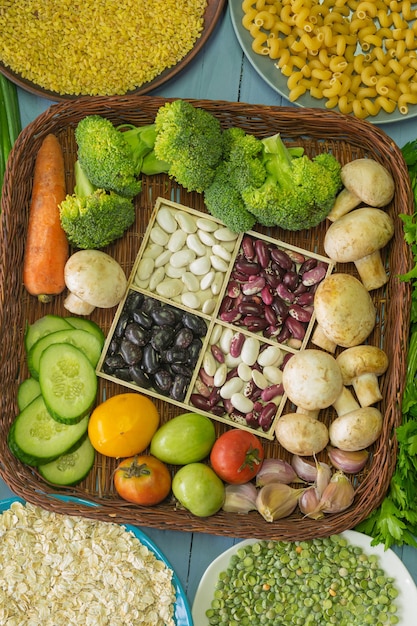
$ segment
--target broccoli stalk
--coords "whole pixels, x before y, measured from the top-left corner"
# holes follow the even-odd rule
[[[90,181],[80,163],[78,160],[74,165],[75,181],[74,194],[66,196],[59,206],[62,229],[66,232],[69,241],[73,246],[83,249],[96,249],[104,247],[123,235],[126,230],[132,225],[135,219],[135,210],[132,199],[121,196],[114,192],[98,188]]]

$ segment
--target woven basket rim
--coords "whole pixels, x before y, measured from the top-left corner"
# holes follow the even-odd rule
[[[19,136],[11,153],[5,178],[0,235],[2,245],[0,267],[2,289],[0,305],[0,337],[5,356],[0,371],[2,386],[6,391],[2,396],[2,417],[0,428],[0,475],[13,492],[28,501],[58,512],[165,529],[191,531],[230,536],[250,537],[259,536],[276,539],[291,540],[324,536],[352,528],[380,504],[387,490],[396,462],[395,428],[401,422],[401,401],[404,382],[411,295],[409,285],[397,278],[411,267],[411,254],[402,237],[402,229],[398,213],[412,213],[412,194],[406,165],[399,148],[382,130],[367,122],[332,111],[278,107],[221,101],[187,99],[196,106],[201,106],[217,116],[225,128],[233,123],[262,136],[277,128],[288,142],[301,141],[308,152],[324,145],[342,154],[344,160],[360,155],[372,156],[388,166],[397,184],[395,198],[387,209],[395,218],[395,235],[388,251],[390,281],[378,295],[378,305],[383,313],[377,336],[389,343],[390,367],[384,381],[384,412],[385,426],[381,445],[375,446],[372,464],[357,490],[354,504],[348,511],[326,517],[324,521],[310,520],[296,514],[268,525],[256,512],[240,517],[222,511],[208,518],[200,519],[177,507],[172,500],[152,508],[137,507],[115,497],[104,474],[109,468],[105,463],[98,466],[95,476],[96,486],[90,483],[58,490],[42,481],[37,473],[17,462],[7,447],[7,431],[16,411],[15,396],[17,381],[25,374],[21,343],[24,318],[39,315],[40,309],[22,291],[20,271],[34,156],[43,137],[49,132],[56,132],[61,140],[68,164],[74,159],[73,129],[80,118],[91,112],[98,112],[115,120],[150,120],[160,105],[175,99],[144,96],[80,98],[74,101],[54,104],[26,127]],[[141,210],[146,212],[154,203],[159,192],[181,195],[181,203],[201,210],[201,197],[181,191],[164,175],[146,186],[146,193],[154,199],[148,206],[144,198]],[[132,231],[130,243],[123,247],[124,262],[128,268],[139,247],[141,233]],[[297,234],[303,248],[305,242],[321,248],[323,230]],[[57,500],[55,494],[69,496],[69,501]],[[59,301],[52,310],[63,311]],[[15,329],[11,327],[11,319],[19,321]],[[85,500],[95,503],[94,508],[84,504]],[[282,238],[281,234],[274,231],[273,238]],[[272,456],[274,441],[267,450]],[[69,166],[67,175],[70,182],[72,174]],[[354,272],[352,267],[342,271]]]

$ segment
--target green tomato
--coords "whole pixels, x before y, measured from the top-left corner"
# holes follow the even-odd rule
[[[214,425],[210,418],[199,414],[190,412],[182,414],[170,420],[162,425],[156,432],[151,440],[150,449],[150,453],[160,460],[166,463],[176,465],[184,465],[200,461],[208,456],[214,444],[216,438]]]
[[[185,508],[198,517],[207,517],[212,515],[219,511],[224,501],[225,493],[225,488],[224,484],[211,468],[203,463],[191,463],[180,468],[173,478],[172,485],[172,490],[175,497],[180,503]]]

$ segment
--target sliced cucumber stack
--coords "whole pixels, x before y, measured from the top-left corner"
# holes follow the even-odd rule
[[[94,465],[95,457],[95,451],[88,437],[84,435],[74,450],[67,453],[48,463],[42,465],[38,468],[41,476],[47,481],[56,485],[65,486],[70,486],[75,485],[82,481],[89,473]]]

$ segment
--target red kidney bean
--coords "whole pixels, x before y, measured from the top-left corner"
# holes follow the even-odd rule
[[[242,260],[237,261],[235,265],[236,269],[240,272],[248,276],[251,275],[259,275],[260,271],[260,266],[258,263],[244,259],[240,259]]]
[[[236,367],[234,367],[227,373],[226,380],[230,380],[230,379],[235,377],[237,374],[238,368]]]
[[[245,341],[245,336],[242,332],[238,332],[233,335],[231,342],[229,351],[231,356],[234,358],[236,358],[240,356],[243,345]]]
[[[287,328],[290,334],[293,338],[301,341],[304,339],[306,330],[304,326],[301,322],[294,318],[289,315],[284,322],[284,327]]]
[[[269,402],[269,403],[262,407],[259,414],[258,421],[259,426],[266,432],[271,426],[274,417],[277,411],[277,406],[273,402]]]
[[[282,383],[278,384],[271,385],[262,390],[261,397],[263,401],[268,403],[278,396],[279,396],[283,395],[284,391],[284,389]]]
[[[250,315],[246,315],[243,320],[244,325],[252,332],[256,332],[260,330],[263,330],[267,328],[269,324],[267,320],[263,318],[256,316]]]
[[[300,322],[308,323],[311,319],[312,315],[312,311],[308,308],[304,308],[295,302],[294,304],[289,307],[288,311],[289,315]]]
[[[216,345],[211,345],[211,351],[213,355],[217,362],[222,363],[224,363],[225,358],[223,353],[221,349]]]
[[[277,297],[276,297],[271,305],[273,309],[281,319],[285,319],[288,314],[288,306],[281,298]]]
[[[195,393],[193,393],[190,397],[191,402],[195,407],[203,410],[209,412],[212,407],[211,407],[209,399],[199,394]]]
[[[300,306],[304,307],[312,305],[314,302],[314,294],[309,291],[304,291],[306,292],[301,293],[297,296],[296,301]]]
[[[278,343],[286,343],[291,337],[291,332],[287,325],[286,326],[284,322],[279,333],[276,337]]]
[[[260,303],[255,302],[241,301],[238,306],[238,311],[244,315],[251,315],[262,316],[264,308]]]
[[[281,333],[282,327],[281,325],[277,326],[272,325],[270,326],[269,326],[264,330],[263,335],[265,338],[269,338],[276,337]]]
[[[287,271],[293,269],[293,262],[288,254],[284,251],[278,248],[272,248],[270,252],[271,257],[279,266]]]
[[[305,256],[301,253],[297,251],[289,249],[288,251],[288,255],[292,261],[298,265],[302,264],[305,260]]]
[[[270,253],[269,249],[267,245],[264,241],[260,239],[256,239],[254,245],[256,256],[259,263],[262,268],[268,267],[270,260]]]
[[[269,326],[273,326],[277,324],[278,321],[277,316],[274,310],[271,306],[265,305],[264,310],[264,315],[265,319],[268,323]]]
[[[237,298],[241,291],[240,284],[238,281],[234,280],[230,281],[227,287],[227,296],[230,298]]]
[[[209,398],[208,397],[210,404],[211,408],[218,404],[221,399],[220,392],[220,388],[218,388],[214,387],[211,392]]]
[[[299,269],[298,272],[301,276],[307,271],[309,271],[317,266],[317,259],[316,259],[312,257],[309,258],[304,260]]]
[[[211,391],[209,387],[199,378],[197,378],[195,382],[195,387],[199,395],[201,395],[207,398],[209,398]]]
[[[252,295],[261,292],[265,285],[265,278],[262,276],[255,276],[254,279],[244,283],[241,287],[241,290],[244,295]]]
[[[282,283],[277,286],[276,291],[277,295],[288,304],[293,303],[295,300],[295,295]]]
[[[289,290],[293,292],[297,287],[299,283],[299,278],[298,273],[292,270],[290,270],[284,275],[283,279],[283,283]]]
[[[310,288],[306,285],[304,285],[302,281],[300,281],[297,287],[293,290],[293,294],[296,296],[298,296],[303,293],[307,292]]]
[[[262,300],[265,305],[271,305],[273,301],[273,295],[269,286],[265,285],[263,289],[262,289],[260,293],[261,297]]]
[[[225,322],[229,323],[233,323],[238,321],[241,317],[241,315],[238,310],[234,308],[227,311],[223,311],[220,315],[220,319]]]
[[[231,296],[227,295],[223,298],[219,311],[220,316],[223,312],[226,312],[233,308],[235,304],[235,299],[230,297]]]
[[[253,240],[250,236],[246,235],[245,235],[242,240],[241,247],[242,245],[242,251],[245,258],[250,261],[253,261],[255,257],[254,241]]]
[[[310,286],[318,283],[323,280],[326,274],[326,268],[322,266],[318,266],[304,273],[302,277],[302,281],[304,285]]]
[[[199,372],[199,376],[200,378],[205,384],[206,386],[211,388],[214,384],[214,377],[207,374],[204,368],[200,368]]]

